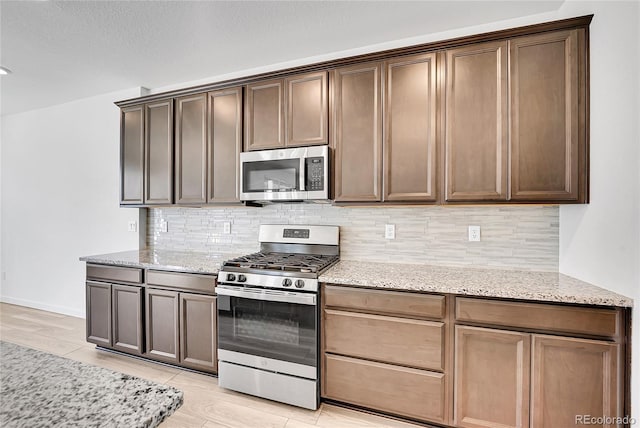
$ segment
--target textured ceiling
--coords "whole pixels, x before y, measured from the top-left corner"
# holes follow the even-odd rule
[[[57,104],[81,98],[123,89],[141,86],[151,89],[298,59],[400,39],[556,10],[563,1],[375,1],[326,2],[322,1],[273,1],[251,2],[216,1],[67,1],[0,1],[0,64],[13,70],[11,75],[1,77],[0,106],[3,115]]]

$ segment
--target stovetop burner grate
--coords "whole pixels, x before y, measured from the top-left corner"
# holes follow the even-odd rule
[[[226,261],[225,260],[224,267],[233,267],[251,269],[259,269],[309,273],[318,273],[338,260],[338,255],[319,255],[288,253],[262,252],[258,252]]]

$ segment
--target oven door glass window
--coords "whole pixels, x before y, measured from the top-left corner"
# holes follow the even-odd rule
[[[284,159],[282,160],[275,160],[246,162],[242,164],[243,182],[243,193],[256,192],[275,192],[298,191],[300,188],[300,159]]]
[[[218,347],[221,349],[311,366],[316,366],[316,349],[317,345],[316,320],[316,306],[290,303],[266,301],[218,295]]]

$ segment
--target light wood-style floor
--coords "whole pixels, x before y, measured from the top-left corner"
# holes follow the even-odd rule
[[[217,378],[198,374],[154,363],[99,350],[85,341],[85,323],[84,319],[18,306],[0,303],[0,340],[14,343],[95,365],[176,387],[184,392],[184,404],[160,426],[164,428],[182,427],[275,428],[307,428],[312,427],[361,428],[376,427],[407,428],[420,426],[322,403],[320,410],[312,411],[298,408],[218,388]]]

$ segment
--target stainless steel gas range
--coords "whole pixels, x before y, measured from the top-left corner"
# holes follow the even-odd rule
[[[218,364],[219,386],[226,388],[310,409],[317,409],[319,402],[319,333],[318,276],[339,260],[339,228],[335,226],[261,225],[259,234],[260,252],[226,261],[219,274],[216,290],[218,297]]]

